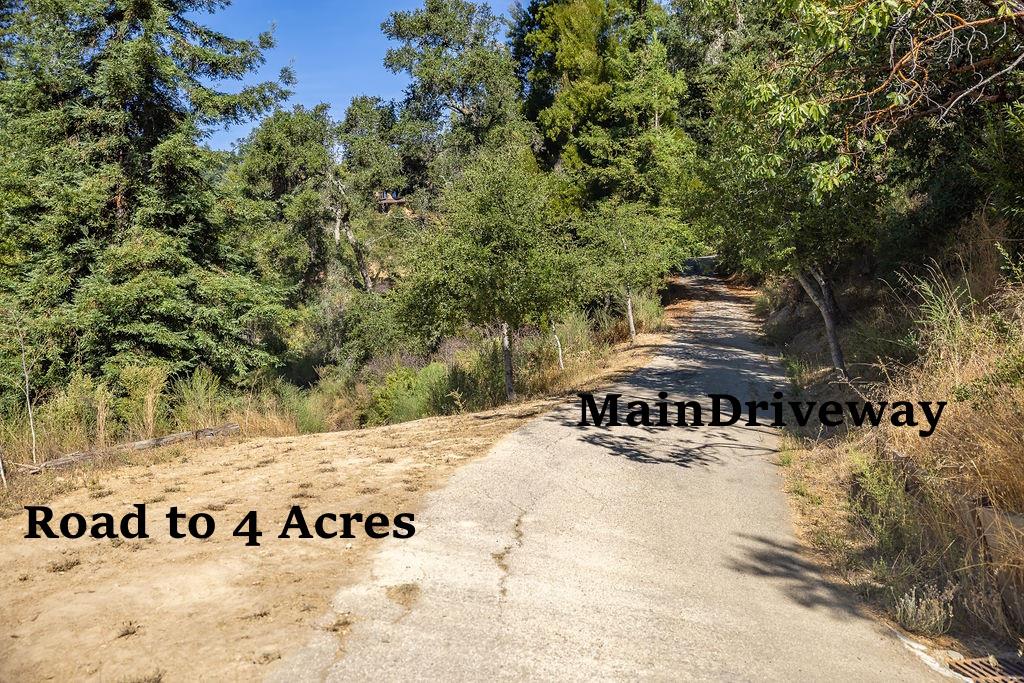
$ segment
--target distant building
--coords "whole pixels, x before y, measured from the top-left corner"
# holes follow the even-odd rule
[[[399,192],[396,190],[380,190],[375,193],[377,201],[381,211],[388,211],[391,207],[405,203],[406,199],[399,197]]]

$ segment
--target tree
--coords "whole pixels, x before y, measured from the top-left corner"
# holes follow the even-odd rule
[[[797,49],[776,69],[794,78],[790,92],[801,105],[823,107],[841,123],[844,134],[836,145],[839,153],[859,155],[873,144],[883,143],[892,132],[922,117],[943,121],[975,105],[1015,101],[1021,94],[1020,70],[1024,59],[1024,8],[1018,2],[931,0],[873,0],[851,4],[834,0],[787,0],[781,7],[794,19],[790,38]]]
[[[0,161],[3,218],[0,239],[5,251],[0,290],[33,320],[37,311],[51,311],[53,323],[45,332],[52,343],[40,378],[51,385],[77,365],[94,374],[153,358],[164,358],[179,372],[205,363],[225,376],[240,376],[271,361],[274,330],[283,322],[282,296],[234,264],[210,218],[218,156],[199,145],[205,130],[265,112],[285,95],[289,74],[230,93],[217,89],[217,82],[239,79],[260,65],[273,40],[266,33],[254,41],[234,39],[203,26],[195,15],[224,5],[210,0],[165,0],[127,5],[99,0],[60,3],[26,0],[4,18],[3,78],[0,82],[0,141],[8,152]]]
[[[812,107],[795,114],[785,101],[783,84],[763,79],[768,66],[785,58],[786,43],[780,43],[770,15],[748,13],[745,24],[749,37],[736,37],[719,62],[708,67],[717,73],[718,85],[709,92],[709,104],[714,113],[706,131],[708,136],[703,175],[707,194],[697,203],[705,209],[695,218],[706,232],[718,235],[720,254],[735,266],[748,272],[790,275],[797,279],[821,313],[833,365],[840,374],[846,375],[845,359],[838,336],[838,311],[831,281],[832,272],[877,241],[879,225],[877,209],[881,190],[876,183],[857,183],[835,192],[843,174],[851,173],[849,158],[835,156],[820,138],[831,135],[819,110]]]
[[[606,201],[595,210],[582,215],[575,230],[582,240],[586,263],[592,269],[587,278],[592,288],[587,298],[594,299],[606,295],[614,296],[624,302],[630,337],[633,341],[637,335],[633,309],[634,294],[654,288],[669,269],[697,251],[696,241],[691,233],[678,222],[655,212],[643,203]]]
[[[336,171],[336,126],[329,116],[327,104],[308,109],[299,105],[289,111],[279,110],[267,117],[238,146],[239,161],[226,172],[222,209],[232,240],[232,252],[249,254],[263,281],[274,282],[291,293],[292,303],[304,302],[323,280],[329,259],[328,234],[333,217],[333,182]]]
[[[373,284],[369,270],[365,241],[358,238],[355,229],[357,223],[368,239],[380,246],[375,255],[379,264],[401,247],[392,240],[391,228],[394,222],[380,212],[377,203],[379,193],[383,191],[398,191],[403,198],[415,190],[414,178],[420,165],[417,153],[405,155],[399,136],[399,123],[395,105],[373,97],[359,96],[351,101],[340,128],[340,137],[343,155],[336,186],[339,194],[336,210],[336,225],[344,230],[366,289],[373,290]]]
[[[496,325],[500,331],[503,354],[505,392],[509,401],[515,397],[510,333],[556,309],[571,293],[571,266],[565,236],[561,234],[554,219],[549,187],[521,133],[511,135],[499,145],[482,148],[462,174],[445,189],[442,200],[444,217],[435,234],[427,238],[406,284],[417,308],[452,328],[462,322],[481,325]]]
[[[418,108],[420,117],[439,121],[443,112],[450,113],[449,125],[454,133],[468,136],[467,142],[479,144],[485,140],[488,132],[516,118],[518,110],[516,81],[508,48],[498,39],[499,22],[487,5],[460,0],[426,0],[422,9],[395,12],[381,25],[385,36],[400,43],[399,47],[389,49],[385,57],[384,65],[394,72],[406,72],[412,80],[407,99]]]
[[[679,126],[678,105],[686,85],[681,73],[670,70],[666,47],[657,32],[666,25],[667,17],[658,3],[570,0],[563,2],[533,2],[528,10],[520,10],[516,47],[529,104],[544,135],[555,166],[564,170],[576,183],[582,205],[613,197],[621,201],[642,201],[655,205],[678,205],[685,202],[691,189],[692,141]]]

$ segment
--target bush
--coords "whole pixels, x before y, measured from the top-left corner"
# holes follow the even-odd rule
[[[898,623],[908,631],[932,637],[943,635],[949,630],[953,616],[952,603],[954,592],[951,586],[941,593],[934,584],[928,584],[919,591],[917,586],[894,600],[893,613]]]
[[[222,390],[219,378],[206,367],[196,369],[188,378],[176,381],[173,386],[172,404],[174,421],[180,429],[190,430],[211,427],[221,424],[229,404],[229,400]]]
[[[449,382],[453,403],[465,410],[477,410],[486,409],[499,405],[505,401],[502,354],[500,344],[494,338],[479,338],[471,341],[470,346],[457,352],[451,365]]]
[[[559,336],[563,347],[563,351],[567,364],[575,360],[588,359],[596,349],[594,337],[590,321],[582,311],[571,311],[564,314],[554,326],[554,330]]]
[[[633,303],[634,319],[638,332],[659,332],[669,329],[669,325],[665,316],[665,312],[657,296],[649,293],[642,293],[633,296]]]
[[[885,556],[894,556],[905,550],[918,551],[919,535],[915,522],[914,501],[907,492],[907,479],[890,461],[860,455],[855,457],[855,470],[852,506],[854,511],[863,522],[876,542],[879,550]]]
[[[134,438],[145,439],[153,438],[157,432],[163,425],[166,415],[166,405],[164,393],[168,376],[167,370],[161,366],[128,366],[121,369],[118,379],[122,395],[116,404],[117,412],[126,425],[130,436]]]
[[[383,384],[374,391],[372,403],[369,410],[369,423],[375,425],[396,423],[418,419],[429,415],[449,413],[453,411],[455,405],[451,395],[451,388],[449,370],[444,364],[434,362],[419,370],[406,367],[400,367],[386,375]]]

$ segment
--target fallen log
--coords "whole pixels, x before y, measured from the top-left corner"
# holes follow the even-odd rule
[[[34,465],[19,464],[32,474],[37,474],[46,469],[53,469],[71,466],[81,462],[124,451],[134,451],[145,450],[187,441],[196,441],[234,434],[240,432],[240,425],[236,423],[230,423],[217,427],[200,429],[176,433],[150,439],[116,445],[105,449],[81,451],[68,454]]]

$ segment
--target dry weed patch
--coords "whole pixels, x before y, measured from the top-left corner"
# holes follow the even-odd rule
[[[809,396],[851,391],[874,400],[915,399],[950,401],[939,428],[927,438],[888,425],[831,435],[813,430],[791,437],[791,448],[780,462],[786,466],[788,486],[802,522],[803,535],[842,573],[885,607],[894,620],[911,631],[935,638],[949,631],[965,639],[982,632],[1014,644],[1024,631],[1024,414],[1024,284],[1004,278],[994,294],[982,299],[971,295],[968,276],[958,280],[936,271],[903,279],[908,296],[887,298],[886,305],[903,316],[918,351],[910,363],[876,355],[876,364],[853,386],[820,382],[802,386]],[[792,378],[796,384],[820,372],[812,356],[801,357],[796,344],[790,346]],[[900,326],[890,319],[880,327],[876,318],[872,324],[890,335]],[[868,344],[873,354],[880,346]]]

